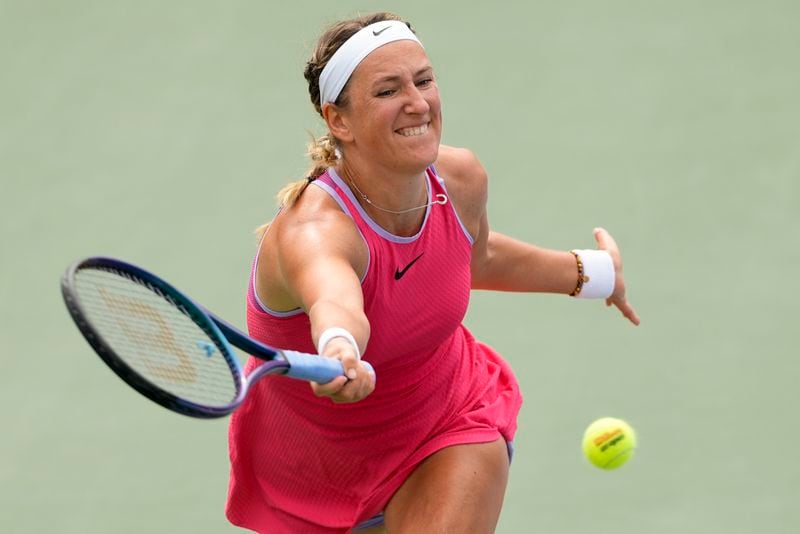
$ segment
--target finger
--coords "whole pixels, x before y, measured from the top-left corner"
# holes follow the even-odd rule
[[[640,324],[640,320],[638,316],[632,306],[628,303],[627,298],[621,302],[615,304],[623,315],[625,317],[630,320],[633,324],[638,326]]]
[[[359,369],[359,361],[353,351],[347,351],[342,357],[341,361],[343,369],[345,375],[349,381],[356,380],[359,375],[358,367]]]
[[[338,394],[344,388],[348,381],[347,377],[343,376],[338,376],[328,383],[322,384],[315,382],[310,382],[312,390],[316,396],[332,396]]]
[[[368,396],[374,389],[375,382],[374,375],[366,369],[366,367],[359,361],[356,366],[357,378],[346,383],[342,390],[334,398],[340,402],[356,402]]]
[[[361,387],[360,392],[362,398],[366,397],[374,391],[375,387],[375,377],[374,373],[368,370],[363,364],[364,363],[359,363],[359,374],[362,379],[360,383]]]
[[[619,250],[616,242],[609,232],[603,228],[598,227],[593,230],[593,233],[599,248],[603,250]]]
[[[369,379],[371,387],[373,388],[375,387],[376,379],[376,375],[374,369],[365,367],[365,371]]]
[[[361,380],[348,381],[343,388],[338,392],[330,396],[331,400],[337,404],[357,402],[366,396]]]
[[[358,358],[356,352],[355,347],[344,338],[338,337],[332,339],[326,346],[324,356],[339,359],[342,365],[344,375],[350,380],[354,380],[357,376],[356,368],[358,364]]]
[[[345,393],[350,395],[355,400],[359,400],[369,394],[374,387],[373,378],[362,362],[357,361],[354,368],[356,374],[356,378],[348,382],[343,390]]]
[[[625,315],[635,326],[639,326],[641,322],[641,321],[638,315],[633,308],[630,308],[630,313],[625,314]]]

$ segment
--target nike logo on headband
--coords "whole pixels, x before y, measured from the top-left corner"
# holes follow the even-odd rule
[[[385,31],[391,27],[392,26],[388,26],[383,28],[382,29],[377,31],[373,30],[372,32],[374,36],[378,36]]]

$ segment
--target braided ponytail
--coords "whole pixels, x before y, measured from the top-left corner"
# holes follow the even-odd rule
[[[338,159],[336,147],[332,137],[329,133],[317,139],[314,139],[309,143],[307,152],[311,162],[311,166],[308,171],[306,178],[285,185],[278,193],[276,197],[280,206],[288,208],[295,202],[310,183],[326,171],[328,167],[335,165]]]

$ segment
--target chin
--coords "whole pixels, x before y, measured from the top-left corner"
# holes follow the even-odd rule
[[[439,138],[437,136],[435,140],[426,140],[417,147],[413,148],[411,157],[409,159],[414,160],[420,167],[425,168],[433,164],[437,160],[440,146]]]
[[[399,151],[395,153],[396,161],[406,168],[410,172],[417,173],[423,171],[437,160],[440,146],[440,137],[436,131],[430,131],[425,134],[418,137],[410,138],[403,138],[398,147]]]
[[[409,170],[415,172],[422,172],[436,161],[438,157],[438,146],[434,149],[422,149],[414,151],[411,156],[406,159]]]

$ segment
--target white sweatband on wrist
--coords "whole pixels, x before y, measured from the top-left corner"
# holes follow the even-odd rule
[[[404,22],[393,20],[387,20],[368,25],[357,32],[341,45],[328,61],[319,77],[320,105],[336,102],[344,87],[356,68],[364,58],[376,49],[391,42],[402,40],[413,40],[422,46],[419,40]]]
[[[355,349],[357,359],[360,359],[360,351],[356,341],[350,332],[343,328],[339,327],[330,327],[324,331],[320,336],[317,345],[318,354],[323,354],[327,344],[333,339],[339,337],[346,339]]]
[[[609,297],[613,293],[615,285],[615,270],[611,256],[606,250],[594,250],[588,249],[586,250],[573,250],[572,252],[578,256],[583,266],[583,284],[579,291],[575,296],[576,298],[593,299],[604,299]]]

